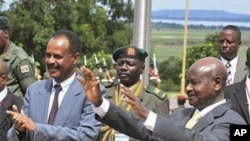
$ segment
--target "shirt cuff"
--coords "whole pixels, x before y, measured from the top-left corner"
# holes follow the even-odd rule
[[[95,107],[93,104],[93,111],[101,118],[103,118],[106,114],[109,109],[110,105],[109,101],[104,98],[103,97],[103,102],[102,103],[99,107]]]
[[[150,111],[148,116],[144,123],[143,123],[146,127],[148,130],[153,131],[156,123],[157,115],[158,114],[153,113],[155,112]]]

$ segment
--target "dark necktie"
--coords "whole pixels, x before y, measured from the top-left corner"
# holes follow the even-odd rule
[[[51,124],[52,125],[56,116],[58,109],[58,97],[59,93],[62,89],[63,88],[59,85],[61,84],[57,84],[53,87],[55,88],[55,93],[53,102],[49,116],[48,123],[49,124]]]

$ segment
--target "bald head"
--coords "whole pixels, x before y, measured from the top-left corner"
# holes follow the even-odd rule
[[[227,73],[226,69],[220,60],[216,58],[212,57],[207,57],[197,60],[189,69],[187,75],[187,79],[186,92],[188,96],[189,102],[189,104],[195,107],[200,110],[215,103],[224,99],[224,94],[223,89],[225,86],[227,77]]]
[[[204,75],[208,77],[213,77],[220,76],[222,79],[224,84],[226,84],[227,75],[227,71],[225,67],[222,62],[218,59],[213,57],[207,57],[200,59],[190,66],[189,71],[194,71],[198,73],[198,74],[202,73]]]

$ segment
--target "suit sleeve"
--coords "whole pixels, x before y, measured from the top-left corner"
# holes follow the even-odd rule
[[[131,137],[141,140],[145,141],[149,140],[150,135],[150,131],[144,126],[142,121],[135,117],[135,115],[131,112],[127,112],[124,110],[110,103],[111,104],[109,109],[105,116],[102,119],[96,115],[96,117],[97,119],[102,121],[103,123],[108,125],[116,130],[125,134]]]
[[[154,130],[152,134],[152,138],[162,140],[171,140],[192,141],[218,141],[222,140],[229,141],[230,139],[230,125],[237,124],[245,124],[242,118],[232,110],[228,110],[221,116],[214,119],[211,115],[210,117],[206,116],[200,120],[202,121],[196,124],[199,124],[196,129],[191,129],[191,130],[184,127],[184,125],[178,123],[182,121],[175,120],[178,118],[182,120],[180,114],[184,114],[181,112],[177,113],[179,114],[174,114],[167,117],[157,116],[157,118]],[[202,127],[198,127],[202,125],[200,124],[206,124],[206,126]],[[212,120],[208,122],[209,117]]]

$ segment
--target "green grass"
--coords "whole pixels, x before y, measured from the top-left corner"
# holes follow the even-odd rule
[[[156,53],[157,59],[160,63],[161,62],[167,59],[168,57],[173,56],[182,57],[183,50],[184,34],[184,29],[163,29],[159,30],[153,29],[151,31],[151,40],[150,44],[151,48],[151,51]],[[189,29],[187,33],[187,48],[197,44],[203,44],[205,39],[206,35],[210,34],[214,34],[220,32],[217,30],[208,30],[210,29],[205,30],[193,29]],[[242,31],[242,45],[239,51],[240,56],[245,56],[245,52],[248,46],[249,48],[250,44],[250,31]]]
[[[184,30],[182,29],[163,29],[158,31],[154,29],[151,32],[151,39],[150,43],[151,49],[150,51],[155,53],[157,58],[157,61],[160,62],[167,60],[170,56],[173,56],[182,57],[183,50],[183,46]],[[220,32],[216,30],[188,30],[187,39],[187,48],[197,44],[203,44],[206,36],[209,34],[214,34]],[[245,58],[246,50],[250,45],[250,31],[242,31],[242,43],[241,47],[239,51],[239,55],[244,58]],[[176,97],[180,92],[167,92],[169,97],[170,98],[175,99]]]

